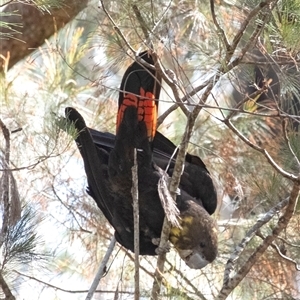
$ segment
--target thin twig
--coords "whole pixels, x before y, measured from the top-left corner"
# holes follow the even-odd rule
[[[166,217],[165,216],[164,220],[160,239],[159,248],[161,251],[158,256],[154,275],[154,279],[152,289],[151,296],[151,300],[155,300],[159,299],[158,296],[159,296],[163,278],[164,269],[164,265],[166,258],[166,252],[163,250],[167,248],[170,231],[170,225]]]
[[[298,168],[299,171],[300,169],[300,162],[295,152],[292,147],[291,142],[290,144],[290,139],[288,135],[287,128],[287,123],[285,119],[282,119],[282,126],[284,138],[286,142],[286,143],[288,146],[289,150],[293,156],[294,159],[297,164]]]
[[[37,162],[31,164],[26,166],[13,168],[1,168],[0,171],[15,171],[28,170],[32,170],[41,163],[45,161],[50,158],[54,158],[59,156],[62,154],[56,154],[54,155],[50,155],[44,156],[38,159]]]
[[[226,51],[226,53],[231,53],[232,50],[225,33],[224,31],[219,24],[217,20],[216,14],[215,13],[214,0],[210,0],[210,5],[212,18],[215,25],[217,29],[219,35],[225,47]]]
[[[20,272],[15,270],[12,271],[20,276],[33,280],[46,286],[66,293],[76,294],[87,293],[88,291],[87,289],[83,290],[71,290],[62,288],[44,281],[37,278]],[[115,291],[106,290],[100,289],[102,290],[96,290],[95,293],[115,293]],[[120,293],[132,295],[134,293],[130,292],[122,291],[118,291],[118,293]]]
[[[136,4],[133,4],[132,7],[137,19],[141,26],[141,28],[142,30],[146,40],[149,39],[149,35],[150,36],[148,27],[141,14],[139,9],[138,8]],[[152,47],[151,47],[149,48],[154,48]]]
[[[222,121],[227,118],[222,112],[223,111],[231,112],[230,118],[234,115],[241,113],[254,116],[265,117],[279,118],[284,117],[288,118],[290,117],[297,120],[298,118],[300,121],[300,116],[292,115],[286,114],[288,113],[282,112],[278,113],[278,111],[274,109],[267,107],[271,112],[275,112],[270,114],[261,112],[254,112],[246,110],[242,108],[240,108],[241,105],[250,100],[258,96],[264,92],[264,89],[262,88],[249,95],[248,95],[243,99],[233,108],[222,106],[220,106],[215,100],[216,104],[217,105],[203,104],[189,104],[190,107],[196,106],[200,106],[204,109],[215,109],[220,110],[220,111],[223,116],[223,120]],[[158,118],[158,126],[162,124],[163,121],[170,113],[178,108],[178,104],[174,104],[165,112]],[[214,95],[213,98],[215,99]]]
[[[51,187],[51,188],[54,195],[58,200],[68,211],[72,216],[72,219],[75,220],[76,223],[80,230],[80,231],[85,232],[91,234],[92,234],[92,231],[87,230],[82,227],[75,214],[76,213],[77,214],[78,214],[77,210],[73,209],[72,208],[72,207],[64,202],[58,194],[53,184]],[[73,211],[75,211],[75,213],[74,213]]]
[[[195,88],[193,88],[191,92],[186,93],[186,95],[181,98],[180,102],[184,103],[185,102],[190,98],[192,97],[200,91],[202,90],[206,87],[209,82],[209,80],[206,80],[205,82]],[[164,120],[168,115],[179,107],[180,106],[176,103],[175,103],[170,107],[165,111],[165,112],[161,114],[157,121],[157,127],[158,127],[162,124]],[[188,104],[192,106],[194,105],[192,104]],[[200,104],[195,104],[195,106],[198,105]]]
[[[239,60],[242,61],[245,55],[250,49],[250,48],[254,46],[263,29],[265,24],[266,24],[268,18],[266,18],[270,15],[270,11],[269,14],[265,14],[264,17],[261,22],[258,23],[256,27],[253,31],[250,37],[247,41],[245,45],[240,52],[239,56]]]
[[[158,73],[167,84],[172,90],[175,100],[175,101],[180,108],[181,108],[183,112],[187,117],[189,114],[189,110],[186,108],[179,95],[178,89],[178,85],[176,84],[176,80],[172,79],[167,73],[161,64],[157,57],[156,53],[152,53],[152,56],[154,60],[156,69]]]
[[[6,238],[9,227],[10,217],[10,200],[9,202],[10,196],[10,188],[9,190],[10,182],[10,175],[9,177],[10,171],[5,170],[7,171],[4,171],[2,176],[0,179],[0,200],[3,204],[4,211],[2,215],[2,227],[0,233],[0,248],[4,242]],[[0,118],[0,127],[2,131],[5,141],[5,145],[4,156],[2,160],[2,163],[5,169],[9,167],[10,159],[10,133],[8,129],[2,120]]]
[[[146,46],[153,50],[154,46],[153,48],[152,36],[154,36],[154,33],[156,29],[163,19],[169,10],[171,6],[172,2],[172,0],[170,0],[165,10],[162,14],[158,21],[156,22],[151,30],[149,30],[149,28],[136,4],[132,5],[132,7],[134,11],[138,21],[140,24],[145,37],[145,39],[144,44],[146,44]]]
[[[244,32],[246,29],[251,20],[265,7],[270,4],[273,0],[266,0],[268,1],[263,1],[258,4],[252,11],[250,11],[247,17],[242,24],[239,30],[235,36],[232,43],[231,44],[232,54],[233,54],[237,47],[240,41],[244,34]],[[229,61],[229,60],[230,59],[226,60]]]
[[[176,273],[180,279],[181,285],[186,289],[187,286],[191,287],[191,288],[197,297],[198,297],[202,300],[207,300],[205,296],[200,292],[199,287],[195,286],[192,281],[188,278],[187,278],[186,274],[179,269],[178,268],[174,268],[174,264],[167,260],[166,258],[166,261],[168,264],[170,268],[172,273]]]
[[[12,0],[8,1],[0,5],[0,7],[3,7],[13,2],[15,2],[15,0]]]
[[[298,244],[294,244],[279,236],[278,239],[282,240],[283,242],[292,247],[295,247],[300,249],[300,245]]]
[[[294,260],[287,256],[283,254],[278,246],[274,243],[272,243],[271,246],[276,250],[280,257],[281,257],[285,260],[291,263],[295,266],[295,270],[298,271],[300,271],[300,265]]]
[[[139,250],[140,246],[139,233],[139,203],[138,182],[138,169],[137,154],[137,150],[138,149],[134,148],[134,164],[132,167],[132,190],[131,190],[133,202],[133,208],[134,230],[134,255],[135,271],[134,276],[135,288],[135,292],[134,294],[135,300],[139,300],[140,294],[139,281]]]
[[[290,262],[288,263],[292,263],[295,267],[295,270],[298,271],[300,271],[300,265],[296,262],[298,261],[294,260],[291,258],[282,253],[282,252],[279,246],[274,242],[271,245],[272,248],[275,249],[279,256],[283,258],[284,260]],[[256,234],[259,238],[260,237],[263,241],[265,238],[259,230]]]
[[[269,9],[269,12],[264,14],[264,15],[261,21],[257,25],[255,29],[252,33],[250,37],[245,45],[241,50],[238,57],[232,61],[234,62],[230,63],[234,66],[238,65],[243,59],[245,55],[256,42],[262,31],[271,13],[272,9]]]
[[[112,24],[113,24],[114,28],[114,29],[118,34],[129,49],[135,54],[136,52],[133,48],[129,43],[126,38],[123,34],[119,27],[118,27],[113,19],[110,15],[108,11],[106,9],[104,5],[103,0],[100,0],[101,5],[104,12],[109,19]]]
[[[163,19],[166,15],[170,8],[173,1],[174,0],[170,0],[166,7],[165,11],[163,12],[161,16],[158,20],[154,25],[151,31],[152,35],[153,34],[158,26],[162,21]]]
[[[157,127],[158,127],[164,122],[165,118],[169,116],[169,114],[176,110],[179,106],[176,102],[175,104],[174,104],[170,107],[163,113],[162,113],[159,118],[158,116],[157,123]]]
[[[264,155],[272,167],[284,177],[292,181],[300,183],[300,177],[286,171],[277,164],[270,154],[265,148],[261,148],[261,147],[253,143],[247,138],[232,124],[231,120],[227,119],[223,121],[237,136],[249,146]]]
[[[241,108],[243,104],[252,99],[255,99],[260,96],[265,92],[268,90],[269,86],[267,82],[264,82],[263,87],[256,89],[258,90],[252,93],[253,94],[248,95],[238,103],[236,105],[234,108],[234,110],[231,110],[231,111],[226,118],[226,119],[230,119],[238,113],[238,112],[247,113],[247,111],[239,108]],[[251,114],[257,115],[257,113],[253,113]],[[269,115],[263,114],[263,116],[267,116]],[[275,117],[277,115],[276,113]]]
[[[113,250],[116,243],[116,239],[114,235],[113,235],[110,242],[109,246],[104,257],[103,258],[97,273],[90,288],[86,297],[85,300],[91,300],[104,273],[105,273],[105,269],[108,261],[111,255]]]

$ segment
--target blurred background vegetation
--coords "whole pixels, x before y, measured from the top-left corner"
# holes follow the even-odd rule
[[[210,171],[218,191],[218,208],[214,216],[219,225],[219,257],[203,270],[190,270],[172,250],[167,256],[165,279],[161,299],[217,299],[224,283],[223,278],[228,259],[248,232],[272,207],[291,196],[292,187],[299,180],[300,141],[299,137],[300,79],[300,0],[265,1],[163,1],[84,1],[44,0],[38,1],[0,1],[0,72],[0,124],[2,129],[0,143],[1,248],[0,275],[1,299],[82,299],[85,295],[108,245],[113,231],[93,201],[86,193],[86,180],[80,156],[72,139],[59,129],[56,119],[64,113],[65,106],[73,106],[81,112],[90,127],[103,131],[114,132],[117,106],[118,90],[124,70],[132,61],[129,45],[136,50],[148,48],[144,33],[145,28],[151,33],[149,38],[164,68],[172,70],[177,79],[179,97],[187,99],[184,106],[191,111],[197,104],[209,82],[213,82],[213,88],[196,121],[188,151],[201,156]],[[242,280],[227,298],[232,299],[300,299],[300,238],[299,203],[294,209],[292,216],[280,234],[252,266],[249,272],[243,272]],[[114,251],[106,275],[101,281],[94,299],[133,299],[133,254],[117,246]],[[285,210],[273,212],[273,218],[257,231],[235,261],[234,270],[238,271],[267,236],[272,234]],[[186,115],[178,108],[165,118],[158,129],[178,145],[186,126]],[[156,259],[152,257],[141,257],[141,294],[146,300],[150,296]],[[161,92],[159,112],[163,113],[176,102],[171,87],[165,83]],[[251,143],[269,153],[281,170],[274,168],[263,154],[251,147]],[[245,143],[224,121],[227,117],[249,142]],[[233,44],[238,32],[240,37],[231,57],[226,42]],[[141,19],[133,8],[138,7]],[[286,173],[299,179],[293,181]],[[213,2],[216,20],[212,12]],[[261,89],[265,91],[251,96]],[[237,64],[229,68],[231,62]]]

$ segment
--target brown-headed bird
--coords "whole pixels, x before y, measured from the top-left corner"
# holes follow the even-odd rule
[[[134,251],[132,193],[131,195],[133,157],[134,149],[137,149],[140,230],[140,255],[156,255],[157,244],[152,242],[160,237],[165,214],[158,191],[158,182],[164,174],[164,169],[169,165],[167,172],[171,175],[174,167],[175,145],[156,131],[157,110],[161,81],[155,69],[145,65],[138,59],[126,71],[123,77],[120,89],[116,136],[87,128],[82,116],[73,108],[66,108],[66,118],[74,124],[78,134],[76,138],[77,145],[83,159],[88,182],[88,193],[92,196],[103,213],[115,230],[115,235],[118,242],[129,250]],[[181,257],[189,267],[199,269],[216,259],[217,251],[217,232],[215,224],[210,214],[214,213],[217,202],[216,192],[211,178],[203,162],[199,157],[187,154],[185,167],[180,184],[180,191],[176,199],[176,204],[179,211],[179,227],[172,226],[169,239]],[[151,55],[146,51],[139,56],[150,65],[154,65]]]

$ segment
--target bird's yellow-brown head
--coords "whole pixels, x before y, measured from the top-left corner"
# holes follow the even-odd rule
[[[181,257],[190,268],[199,269],[203,268],[209,263],[210,263],[216,258],[218,250],[217,241],[217,230],[215,222],[202,206],[192,200],[186,200],[184,203],[184,209],[181,210],[180,217],[180,227],[172,227],[171,230],[169,239]]]

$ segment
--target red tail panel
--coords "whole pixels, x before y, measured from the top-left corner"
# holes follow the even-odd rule
[[[119,97],[119,108],[117,118],[117,131],[123,119],[124,112],[128,106],[132,106],[137,107],[138,121],[144,121],[147,128],[147,134],[150,141],[152,141],[156,132],[157,120],[158,101],[160,90],[161,80],[157,75],[155,70],[149,69],[140,63],[136,61],[127,69],[123,77],[121,85],[121,89]],[[140,54],[140,57],[148,63],[153,65],[154,63],[152,58],[147,51]]]

